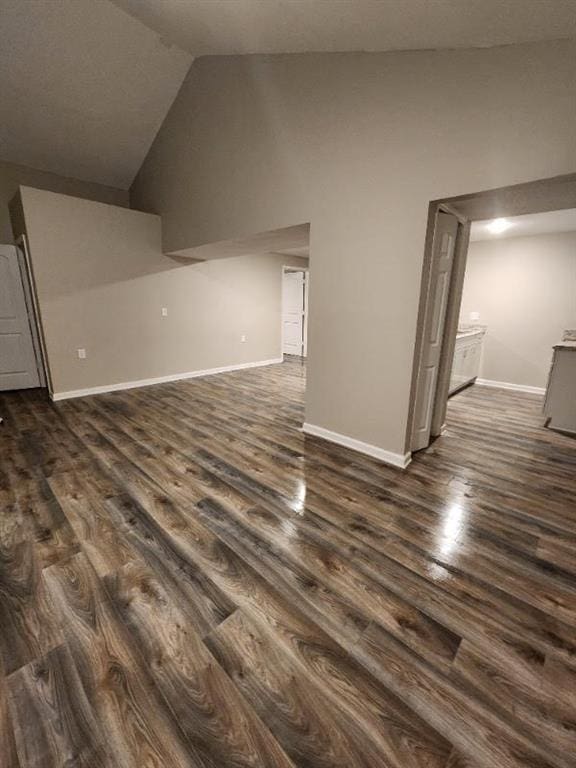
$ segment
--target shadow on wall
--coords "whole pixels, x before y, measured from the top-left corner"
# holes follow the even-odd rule
[[[518,349],[495,336],[488,327],[488,332],[484,339],[484,361],[481,369],[480,378],[492,381],[497,381],[525,386],[546,387],[546,379],[540,367],[523,355],[518,353]],[[546,348],[546,352],[552,361],[552,346]],[[485,364],[488,357],[489,363]]]
[[[308,258],[310,224],[302,224],[168,254],[162,252],[162,220],[157,215],[30,188],[23,187],[11,204],[11,216],[15,234],[26,233],[32,254],[36,278],[45,298],[53,298],[174,270],[182,270],[214,260],[228,260],[241,256],[253,256],[276,252],[291,256]]]

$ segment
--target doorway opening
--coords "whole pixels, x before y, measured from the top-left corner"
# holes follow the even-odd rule
[[[289,266],[283,266],[282,281],[282,311],[281,324],[282,354],[284,359],[300,358],[305,359],[307,355],[308,337],[308,307],[309,285],[309,269]]]
[[[30,262],[28,256],[25,237],[21,236],[17,245],[0,245],[0,391],[5,391],[48,387],[50,382],[45,361],[45,356]]]
[[[541,413],[540,426],[559,426],[561,420],[565,431],[576,430],[575,401],[565,394],[576,386],[576,351],[569,359],[575,373],[564,370],[566,363],[550,365],[562,348],[571,349],[570,335],[576,327],[576,227],[576,175],[565,176],[437,201],[430,203],[406,450],[417,451],[425,448],[444,431],[449,401],[456,407],[457,394],[473,383],[477,386],[478,407],[490,409],[489,389],[520,393],[533,398]],[[550,395],[552,382],[561,372],[562,378],[555,395]],[[559,398],[562,416],[552,415],[553,402]],[[574,238],[573,249],[567,241]]]

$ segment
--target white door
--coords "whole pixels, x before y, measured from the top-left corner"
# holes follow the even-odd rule
[[[306,299],[306,273],[302,270],[297,271],[285,271],[283,275],[282,297],[283,353],[301,356],[305,354],[305,321]]]
[[[41,386],[29,317],[27,309],[22,275],[20,269],[20,255],[15,246],[2,245],[0,249],[0,390],[21,389]]]
[[[412,444],[412,450],[418,450],[429,446],[432,415],[444,330],[455,246],[458,227],[458,220],[452,215],[439,212],[437,219],[432,249],[432,260],[427,309],[424,325],[423,345],[420,369],[417,386]]]

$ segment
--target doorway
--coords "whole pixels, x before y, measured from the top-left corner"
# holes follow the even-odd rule
[[[308,305],[309,273],[307,269],[284,266],[282,278],[282,354],[296,356],[303,358],[307,357],[308,315]]]
[[[407,450],[416,451],[425,448],[444,431],[449,395],[469,383],[480,379],[478,365],[482,352],[474,332],[482,332],[482,316],[477,307],[465,306],[466,318],[461,318],[461,312],[471,228],[529,215],[576,208],[576,175],[544,180],[432,202],[429,208],[429,220],[427,232],[412,386],[409,425],[406,444]],[[479,383],[497,385],[502,383],[487,378]],[[464,329],[470,335],[464,339],[465,349],[461,349]],[[463,328],[462,319],[467,321],[468,328]],[[572,324],[567,314],[565,324]],[[447,238],[447,232],[452,233],[453,239]]]
[[[46,386],[39,336],[33,302],[32,290],[24,251],[15,245],[0,245],[0,391],[26,389]]]

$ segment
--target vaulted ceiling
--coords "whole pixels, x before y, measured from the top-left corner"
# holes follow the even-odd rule
[[[106,0],[0,0],[0,159],[76,178],[128,189],[140,166],[192,62],[191,55],[162,41],[158,35]]]
[[[560,38],[576,34],[576,0],[112,0],[118,5],[195,56],[210,54],[274,53],[345,51],[375,51],[486,46]]]
[[[0,159],[87,180],[124,188],[129,188],[195,56],[210,54],[275,53],[317,51],[367,51],[482,46],[576,36],[576,0],[312,0],[0,0],[0,106]]]

